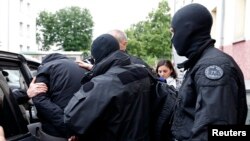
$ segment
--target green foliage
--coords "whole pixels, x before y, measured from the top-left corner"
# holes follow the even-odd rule
[[[36,22],[37,26],[37,27],[41,27],[40,30],[40,32],[44,34],[40,35],[40,33],[36,33],[36,38],[37,43],[41,42],[44,50],[49,50],[49,46],[54,43],[54,41],[56,38],[55,30],[54,26],[56,23],[55,15],[49,12],[42,11],[39,15],[39,20],[38,18]]]
[[[136,24],[132,25],[127,31],[126,29],[126,33],[128,37],[128,46],[127,48],[129,53],[133,54],[142,58],[146,60],[155,60],[155,56],[157,58],[163,58],[170,59],[172,54],[171,43],[171,34],[169,30],[170,26],[170,22],[171,18],[170,13],[170,9],[166,0],[162,0],[159,4],[157,9],[148,14],[148,16],[146,20],[145,21],[141,21]],[[152,59],[147,59],[150,58]]]
[[[43,50],[49,50],[51,45],[56,45],[61,47],[66,51],[79,51],[88,49],[91,43],[92,39],[93,22],[92,17],[88,9],[82,9],[78,7],[68,7],[70,8],[65,8],[60,10],[55,13],[51,13],[44,11],[42,11],[37,19],[37,33],[36,35],[37,43],[41,43],[42,45]]]
[[[145,57],[143,57],[143,60],[146,62],[148,62],[146,63],[154,69],[155,69],[157,63],[159,59],[160,58],[155,57],[147,56]]]

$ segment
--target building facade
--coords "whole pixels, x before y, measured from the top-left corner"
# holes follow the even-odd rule
[[[36,37],[35,33],[36,27],[36,16],[32,6],[32,0],[1,0],[0,3],[0,50],[10,51],[15,52],[38,50],[35,37]]]

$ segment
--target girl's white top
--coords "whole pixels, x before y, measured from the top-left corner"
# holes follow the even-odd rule
[[[174,88],[177,88],[177,83],[176,79],[175,79],[172,77],[168,77],[166,80],[167,84],[170,85],[174,86]]]

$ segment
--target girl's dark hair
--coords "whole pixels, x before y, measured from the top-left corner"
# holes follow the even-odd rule
[[[172,69],[172,73],[169,75],[176,79],[177,78],[177,74],[175,70],[171,61],[167,60],[161,60],[157,63],[156,72],[158,75],[158,69],[159,67],[164,65],[165,66],[169,68],[170,68],[171,71]]]

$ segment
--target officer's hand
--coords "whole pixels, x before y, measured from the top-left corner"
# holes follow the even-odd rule
[[[4,134],[4,131],[2,127],[0,125],[0,141],[6,141]]]
[[[67,140],[70,141],[78,141],[78,138],[76,136],[72,136]]]
[[[29,86],[28,91],[27,89],[27,94],[29,97],[30,98],[34,97],[35,96],[42,93],[46,93],[48,89],[47,85],[44,83],[35,83],[36,78],[34,77],[32,81]]]
[[[80,60],[76,60],[75,62],[81,67],[85,69],[90,70],[92,69],[93,65],[82,61]]]

